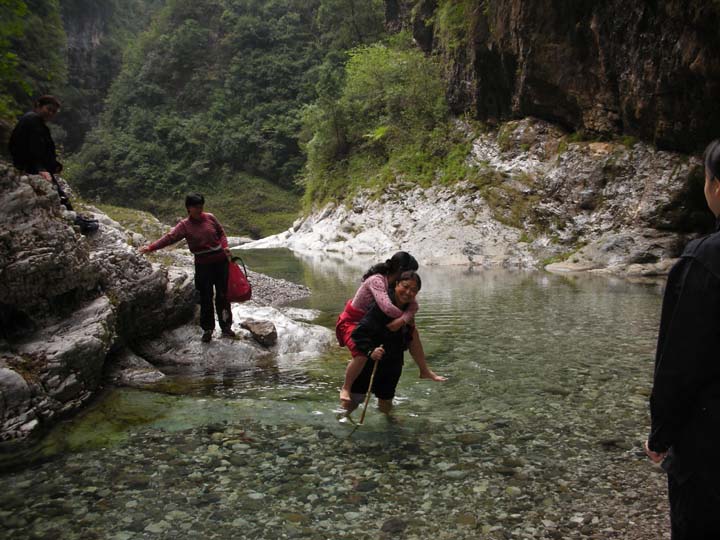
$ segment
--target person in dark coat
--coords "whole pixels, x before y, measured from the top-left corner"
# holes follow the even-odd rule
[[[46,123],[53,119],[60,109],[60,101],[53,96],[45,95],[37,99],[34,104],[33,110],[26,113],[20,118],[11,135],[9,143],[9,148],[15,167],[29,174],[39,174],[50,182],[53,174],[61,173],[63,167],[57,159],[56,148],[49,129]]]
[[[705,150],[705,197],[708,205],[718,221],[716,232],[689,243],[680,259],[670,271],[664,296],[655,363],[653,387],[650,399],[651,427],[645,450],[651,461],[662,464],[668,476],[672,540],[716,540],[720,538],[720,469],[714,462],[720,443],[720,141],[715,140]]]
[[[365,315],[351,334],[357,350],[362,351],[372,362],[366,362],[361,372],[352,385],[350,393],[352,406],[347,409],[351,411],[363,402],[368,391],[372,391],[378,399],[378,405],[381,411],[387,413],[392,407],[392,400],[401,375],[404,361],[404,351],[409,347],[411,340],[418,339],[414,325],[404,326],[394,331],[387,327],[393,319],[375,304]],[[415,298],[421,287],[421,278],[415,271],[404,271],[399,277],[389,292],[390,300],[403,311]],[[422,357],[414,359],[422,371],[431,372],[425,361],[424,353]],[[378,365],[372,388],[368,388],[375,361]],[[442,376],[437,380],[445,380]]]
[[[53,119],[60,110],[60,101],[52,95],[44,95],[36,100],[32,111],[25,113],[19,120],[11,134],[8,147],[15,167],[24,173],[39,175],[53,184],[59,196],[61,203],[71,212],[73,208],[68,196],[54,175],[59,173],[63,170],[63,166],[57,159],[56,148],[49,129],[47,123]],[[87,220],[80,218],[75,221],[85,233],[97,229],[97,221],[91,227]]]

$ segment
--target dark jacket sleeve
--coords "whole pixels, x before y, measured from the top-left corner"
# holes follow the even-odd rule
[[[357,349],[369,357],[372,350],[382,344],[386,328],[385,327],[387,316],[375,304],[365,315],[352,333],[352,338],[355,343]]]
[[[691,420],[692,416],[720,375],[717,361],[720,356],[720,293],[720,280],[700,262],[694,258],[683,258],[672,270],[669,276],[663,304],[656,356],[653,386],[650,402],[652,424],[648,447],[657,452],[664,452],[677,442],[680,433]]]

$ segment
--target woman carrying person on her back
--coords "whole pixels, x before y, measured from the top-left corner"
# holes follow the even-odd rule
[[[379,409],[386,414],[391,410],[393,397],[402,372],[404,352],[418,337],[413,325],[402,327],[394,331],[389,328],[389,324],[393,319],[389,316],[376,304],[365,315],[351,334],[356,349],[362,352],[365,357],[371,358],[374,362],[365,362],[359,375],[352,384],[350,394],[350,403],[346,408],[350,411],[354,410],[364,399],[367,392],[373,392],[378,399]],[[415,301],[415,297],[421,288],[421,277],[413,270],[401,272],[389,294],[394,306],[404,310]],[[436,375],[427,367],[423,354],[422,363],[429,377],[435,380],[445,380]],[[369,387],[375,362],[377,362],[377,368],[372,388]]]
[[[352,359],[346,369],[345,379],[340,394],[341,405],[347,409],[351,407],[350,388],[368,360],[363,351],[357,349],[352,337],[352,332],[369,309],[375,304],[389,319],[388,324],[389,330],[396,331],[407,325],[412,325],[415,339],[410,351],[420,370],[420,377],[439,381],[446,380],[433,372],[427,367],[421,342],[414,327],[414,316],[418,310],[418,305],[414,300],[408,303],[404,310],[394,305],[388,294],[388,290],[402,272],[408,270],[417,270],[419,264],[409,253],[400,251],[396,253],[389,259],[370,268],[362,278],[362,283],[352,300],[348,301],[336,324],[336,335],[340,346],[347,346],[351,353]]]

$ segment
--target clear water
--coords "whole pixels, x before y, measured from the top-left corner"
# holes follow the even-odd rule
[[[662,477],[643,460],[638,449],[647,429],[647,404],[662,287],[597,276],[558,276],[544,273],[421,268],[423,283],[417,322],[431,367],[449,379],[444,384],[421,380],[408,356],[391,417],[370,408],[364,425],[350,435],[354,425],[337,417],[336,400],[348,352],[335,346],[320,358],[287,368],[274,363],[198,379],[177,375],[154,391],[110,389],[80,416],[59,426],[32,454],[48,459],[0,475],[0,538],[375,538],[661,538],[665,527],[662,510],[644,502],[648,494],[662,498]],[[250,269],[310,285],[314,295],[295,304],[322,311],[317,323],[330,327],[370,261],[343,262],[340,258],[297,256],[280,249],[241,253]]]

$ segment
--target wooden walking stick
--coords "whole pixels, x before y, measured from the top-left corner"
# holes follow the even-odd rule
[[[365,399],[363,411],[360,418],[359,425],[363,424],[368,405],[372,391],[373,384],[379,361],[374,359],[374,364],[369,383],[367,394]],[[383,348],[382,344],[377,348]]]
[[[359,422],[355,426],[348,436],[349,437],[364,423],[364,419],[372,392],[372,388],[379,361],[374,359],[374,364],[370,379],[368,388],[364,403],[363,410]],[[382,348],[384,346],[382,344],[378,347]]]
[[[374,364],[370,379],[368,391],[364,403],[364,405],[358,426],[363,424],[372,391],[372,387],[375,375],[378,365],[379,361],[374,359]]]

